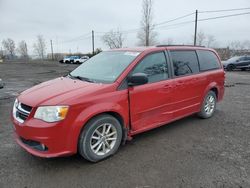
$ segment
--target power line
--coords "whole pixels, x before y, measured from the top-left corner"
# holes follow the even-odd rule
[[[211,17],[200,19],[196,20],[199,22],[200,21],[204,21],[218,19],[229,17],[233,17],[237,16],[250,14],[250,12],[247,12],[243,13],[233,14],[221,16]],[[187,21],[174,24],[167,25],[158,27],[157,29],[162,28],[166,28],[174,26],[182,25],[196,22],[194,20],[190,21],[192,20],[188,21]]]
[[[248,8],[243,8],[229,9],[215,10],[201,11],[198,12],[200,13],[209,13],[224,12],[236,11],[245,10],[249,10],[250,8],[250,7]]]
[[[166,24],[169,23],[174,22],[190,16],[195,14],[195,12],[191,12],[193,13],[186,14],[182,16],[159,23],[154,25],[156,30],[163,28],[169,28],[175,26],[180,26],[195,22],[195,20],[186,21],[172,24]],[[197,19],[197,22],[212,20],[230,17],[232,17],[250,14],[250,12],[245,12],[241,13],[233,14],[218,16],[210,17],[199,19]],[[69,40],[63,41],[60,43],[68,43],[72,42],[77,41],[88,39],[92,37],[92,42],[93,40],[93,34],[92,32],[88,32],[83,35],[73,38]],[[238,8],[236,9],[231,9],[217,10],[199,11],[199,13],[211,13],[226,12],[235,11],[246,10],[250,9],[250,8]],[[141,28],[125,30],[119,31],[124,34],[133,33],[138,31],[144,27],[139,27]],[[99,33],[94,37],[101,37],[100,34],[103,34],[108,32],[109,31],[104,32],[98,31],[94,33]]]
[[[172,22],[177,21],[175,20],[179,20],[192,15],[196,13],[195,12],[191,12],[193,13],[186,14],[182,16],[172,19],[162,22],[155,24],[153,25],[156,26],[157,26]],[[140,28],[125,30],[121,30],[120,32],[125,34],[129,33],[133,33],[138,31],[144,27],[138,27]],[[109,31],[104,32],[106,31],[98,31],[94,33],[106,33]]]
[[[91,33],[89,32],[87,33],[85,33],[85,34],[72,39],[66,40],[61,42],[64,43],[72,42],[76,40],[80,40],[90,37],[87,35],[91,35]]]
[[[154,25],[155,26],[161,25],[175,21],[183,18],[188,17],[195,14],[195,12],[194,12],[187,14],[183,16],[177,17],[177,18],[162,22]]]
[[[246,13],[241,13],[228,15],[220,16],[213,17],[201,19],[197,20],[199,21],[203,21],[217,19],[229,17],[232,17],[237,16],[250,14],[250,12],[244,12]]]

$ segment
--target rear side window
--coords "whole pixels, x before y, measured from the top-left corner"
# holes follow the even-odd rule
[[[167,65],[165,56],[163,52],[157,52],[159,53],[154,53],[147,56],[140,62],[132,72],[132,74],[137,73],[143,73],[147,74],[148,78],[148,82],[151,83],[156,82],[167,79],[169,78],[168,71],[168,67]]]
[[[173,63],[174,71],[174,75],[176,76],[180,76],[194,74],[199,72],[199,66],[197,56],[195,51],[170,51],[171,56]]]
[[[197,50],[198,56],[199,57],[200,69],[201,71],[205,71],[209,70],[218,69],[220,68],[220,64],[218,59],[216,55],[213,52],[209,51],[201,50]]]

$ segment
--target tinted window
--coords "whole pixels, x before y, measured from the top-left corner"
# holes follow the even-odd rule
[[[199,71],[199,66],[197,56],[195,51],[172,51],[170,52],[172,59],[174,68],[174,72],[175,76],[179,76],[191,74],[198,73]]]
[[[244,56],[244,61],[249,61],[250,59],[250,57],[246,56],[245,58]]]
[[[132,74],[137,73],[144,73],[148,75],[149,84],[150,83],[155,82],[167,79],[169,77],[168,74],[168,67],[167,65],[165,56],[163,52],[161,52],[157,53],[151,54],[145,57],[136,67],[132,72]]]
[[[199,57],[200,69],[202,71],[211,70],[220,68],[220,66],[219,61],[217,57],[213,52],[209,51],[201,50],[197,50],[198,56]]]

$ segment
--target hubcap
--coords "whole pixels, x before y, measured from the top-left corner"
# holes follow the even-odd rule
[[[117,131],[113,124],[107,123],[102,124],[96,128],[91,137],[90,146],[91,146],[91,150],[97,155],[101,156],[106,154],[112,150],[116,142],[117,138]]]
[[[205,107],[204,108],[205,112],[209,115],[212,114],[215,108],[215,98],[211,95],[209,95],[206,100]]]

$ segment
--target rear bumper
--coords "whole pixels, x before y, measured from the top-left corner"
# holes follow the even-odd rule
[[[48,124],[39,120],[33,119],[28,120],[21,124],[12,118],[13,123],[15,132],[14,131],[14,136],[17,143],[25,150],[33,155],[40,157],[49,158],[63,156],[67,156],[75,154],[74,148],[71,147],[71,143],[69,137],[70,133],[66,126],[60,123]]]

